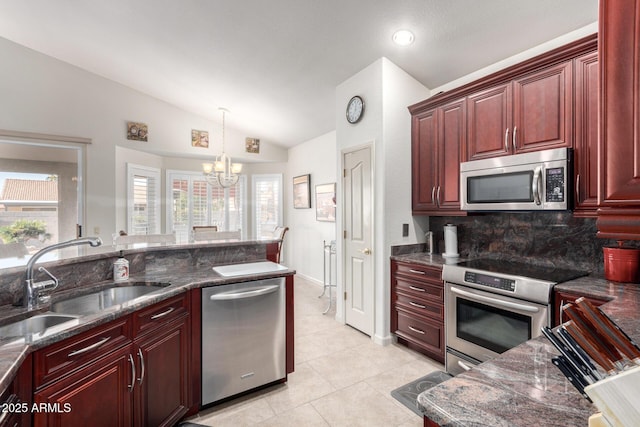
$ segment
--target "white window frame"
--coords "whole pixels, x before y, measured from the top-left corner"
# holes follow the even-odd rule
[[[153,179],[154,185],[155,199],[153,200],[154,210],[154,217],[155,225],[153,229],[148,229],[146,234],[159,234],[161,229],[161,173],[160,169],[151,167],[127,163],[127,230],[131,235],[133,231],[133,224],[134,206],[135,202],[134,197],[134,176],[142,176]]]
[[[276,226],[283,226],[283,174],[256,174],[252,176],[252,200],[253,204],[252,215],[252,232],[256,239],[259,239],[258,230],[258,207],[259,205],[258,200],[257,185],[260,180],[277,180],[279,185],[279,198],[277,202],[277,212],[278,218]]]
[[[166,170],[166,216],[167,232],[176,232],[173,228],[174,221],[173,216],[173,179],[184,179],[189,181],[189,195],[188,206],[189,214],[187,230],[191,230],[193,223],[191,214],[193,201],[191,195],[193,183],[192,179],[205,180],[201,172],[174,170]],[[240,175],[239,179],[240,191],[242,195],[241,204],[242,202],[242,212],[241,227],[242,239],[246,239],[247,235],[247,220],[248,212],[246,175]],[[224,224],[228,228],[229,220],[228,202],[229,196],[229,190],[225,188],[225,197]],[[208,185],[207,194],[208,202],[210,205],[212,195],[210,183]],[[211,209],[207,210],[209,216],[208,221],[211,221]],[[222,231],[236,231],[234,230],[219,230]]]

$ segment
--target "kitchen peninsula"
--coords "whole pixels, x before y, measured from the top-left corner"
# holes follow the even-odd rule
[[[265,240],[261,241],[234,241],[124,249],[124,255],[130,262],[131,275],[128,282],[113,284],[111,267],[119,254],[115,247],[101,247],[76,257],[41,263],[60,279],[60,287],[52,296],[52,303],[112,286],[148,286],[161,283],[157,290],[127,302],[81,316],[73,321],[52,327],[44,332],[15,337],[0,337],[0,391],[3,401],[53,404],[63,397],[75,405],[75,411],[92,413],[77,386],[78,376],[86,375],[87,381],[95,374],[88,392],[102,390],[105,410],[110,411],[105,417],[117,417],[155,423],[154,410],[170,415],[170,426],[183,417],[198,412],[201,402],[200,396],[201,354],[200,288],[278,277],[285,277],[286,355],[286,373],[293,373],[293,270],[285,269],[275,272],[225,277],[212,270],[214,266],[275,260],[278,241]],[[24,267],[13,267],[0,271],[4,299],[0,309],[0,322],[4,325],[37,314],[11,304],[21,297]],[[147,354],[167,343],[180,353],[164,359],[168,352],[156,350],[156,363],[173,363],[180,367],[172,378],[178,385],[168,384],[160,391],[145,383],[156,365],[142,362],[142,354]],[[73,359],[67,356],[76,348],[57,348],[75,340],[86,340],[90,345],[92,340],[106,343]],[[168,389],[175,393],[176,409],[152,400]],[[28,412],[20,416],[23,425],[30,425],[32,417],[51,421],[55,414],[37,414]],[[152,319],[161,319],[165,325],[153,332]],[[109,370],[103,372],[97,367],[104,363],[111,363]],[[161,340],[154,339],[154,334],[164,334]],[[64,382],[75,385],[63,389]],[[111,378],[115,383],[103,380]],[[122,388],[121,392],[111,389]]]

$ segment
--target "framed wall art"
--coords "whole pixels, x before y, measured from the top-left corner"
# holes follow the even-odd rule
[[[260,150],[260,139],[256,138],[251,138],[247,137],[246,139],[245,137],[245,151],[248,153],[253,153],[258,154]]]
[[[310,189],[310,174],[298,176],[293,178],[293,200],[294,208],[299,209],[311,208]]]
[[[191,134],[191,143],[193,147],[198,147],[209,148],[209,136],[208,131],[196,130],[192,129]]]
[[[147,141],[148,135],[148,128],[145,123],[135,122],[127,122],[127,139],[132,140]]]
[[[318,221],[335,222],[336,218],[336,184],[333,183],[316,185],[316,193],[315,197],[316,203],[316,220]]]

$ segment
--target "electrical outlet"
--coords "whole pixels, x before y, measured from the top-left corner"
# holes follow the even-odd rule
[[[402,224],[402,237],[408,237],[409,235],[409,224]]]
[[[93,231],[94,235],[99,235],[100,233],[100,227],[98,226],[94,226]]]

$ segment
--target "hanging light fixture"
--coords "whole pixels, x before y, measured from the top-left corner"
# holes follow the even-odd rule
[[[219,108],[222,113],[222,154],[216,157],[215,163],[203,163],[202,166],[204,175],[207,182],[211,185],[216,185],[225,188],[231,187],[237,183],[243,165],[239,163],[232,163],[230,158],[225,152],[225,114],[229,111],[225,108]]]

